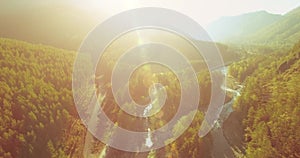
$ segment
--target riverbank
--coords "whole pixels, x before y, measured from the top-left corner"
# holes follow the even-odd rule
[[[230,100],[226,100],[222,110],[218,119],[215,124],[214,128],[212,129],[211,134],[213,139],[212,140],[211,157],[216,158],[223,157],[227,157],[229,158],[234,157],[234,148],[236,148],[235,144],[237,139],[241,139],[243,137],[240,134],[240,130],[238,130],[239,132],[234,132],[237,128],[239,129],[241,125],[237,119],[233,107],[232,107],[236,98],[240,96],[240,92],[243,87],[243,86],[232,77],[227,75],[227,67],[225,67],[220,70],[226,77],[226,81],[221,87],[226,93],[227,98],[230,98]]]

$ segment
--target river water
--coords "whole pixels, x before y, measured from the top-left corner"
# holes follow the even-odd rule
[[[215,158],[219,158],[223,157],[232,158],[234,157],[233,151],[231,146],[224,135],[223,128],[223,124],[227,119],[233,111],[233,110],[232,106],[236,98],[241,95],[240,90],[244,87],[241,85],[236,84],[236,87],[240,87],[236,90],[226,86],[226,82],[225,81],[221,87],[222,90],[226,91],[226,93],[232,93],[233,96],[231,100],[223,105],[222,111],[221,111],[219,119],[216,122],[214,127],[211,132],[212,137],[213,139],[211,153],[211,157]],[[151,130],[152,129],[148,128],[148,135],[146,139],[145,140],[145,146],[152,147],[153,143],[151,139]],[[221,72],[227,77],[228,67],[224,67],[217,70],[215,71],[219,71]],[[144,112],[144,116],[145,115],[151,110],[152,106],[151,102],[147,107]]]
[[[232,106],[236,98],[240,96],[240,90],[244,87],[241,85],[236,84],[236,87],[240,87],[236,90],[226,86],[226,82],[225,81],[221,87],[222,91],[223,90],[227,93],[231,93],[233,97],[230,101],[224,104],[222,110],[220,114],[220,116],[216,122],[214,127],[211,132],[212,137],[213,139],[211,153],[211,157],[216,158],[220,158],[225,157],[230,158],[234,158],[234,156],[233,151],[231,146],[224,135],[223,128],[223,124],[227,119],[233,111],[233,110]],[[148,128],[148,135],[145,141],[145,146],[152,147],[153,143],[151,139],[151,130],[152,129]],[[224,67],[214,71],[219,71],[224,74],[227,78],[228,68],[228,67]],[[151,102],[147,107],[144,112],[144,116],[145,115],[151,110],[152,106]]]
[[[225,81],[221,88],[228,93],[232,93],[233,95],[232,99],[228,102],[224,104],[219,118],[216,122],[214,127],[210,133],[211,133],[213,139],[211,153],[211,157],[216,158],[226,157],[229,158],[233,158],[234,156],[233,152],[232,147],[228,142],[228,141],[224,135],[223,128],[223,124],[227,119],[233,111],[232,105],[237,97],[240,96],[240,90],[241,90],[243,86],[241,85],[237,85],[235,86],[240,87],[236,90],[232,89],[226,86],[226,85]],[[216,71],[221,71],[226,77],[227,75],[227,67],[225,67],[218,70]]]
[[[212,158],[223,158],[221,157],[233,158],[234,156],[233,151],[231,146],[224,135],[223,126],[224,121],[228,120],[227,119],[233,111],[232,105],[237,97],[240,96],[240,90],[244,87],[241,85],[236,84],[238,85],[235,86],[240,87],[236,90],[226,86],[226,85],[225,81],[221,88],[228,93],[232,93],[233,95],[232,99],[228,102],[224,104],[218,120],[216,121],[215,125],[210,133],[212,137],[212,145],[210,153]],[[150,148],[153,144],[151,137],[151,130],[149,127],[147,130],[148,132],[144,145]],[[109,148],[105,145],[101,152],[97,155],[99,156],[93,155],[96,157],[101,158],[105,158]],[[144,115],[145,116],[153,107],[151,103],[145,108]],[[226,77],[227,75],[227,67],[223,67],[215,71],[221,71]],[[147,119],[146,124],[148,124],[148,120]]]

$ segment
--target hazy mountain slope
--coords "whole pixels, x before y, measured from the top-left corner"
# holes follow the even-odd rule
[[[266,44],[279,44],[290,45],[290,46],[296,43],[300,38],[300,7],[297,8],[291,11],[286,14],[280,19],[271,25],[264,28],[260,30],[251,36],[250,38],[252,42]]]
[[[299,7],[289,12],[284,15],[277,15],[268,13],[264,11],[250,13],[232,17],[224,17],[219,20],[212,23],[207,29],[209,33],[213,36],[215,40],[220,41],[241,44],[261,45],[262,46],[276,48],[274,49],[282,48],[286,48],[290,49],[300,38],[300,7]]]
[[[30,7],[26,6],[17,8],[12,8],[8,5],[3,4],[3,6],[0,2],[0,19],[1,23],[0,28],[0,36],[2,37],[9,38],[31,42],[38,43],[55,46],[55,47],[67,49],[77,50],[81,42],[87,34],[99,21],[101,15],[91,13],[76,7],[63,5],[33,6]]]
[[[225,41],[229,40],[230,41],[235,39],[238,40],[254,33],[258,30],[275,22],[280,19],[281,19],[281,15],[271,14],[265,11],[257,11],[259,12],[255,12],[239,15],[237,16],[223,17],[209,25],[207,29],[207,30],[213,37],[216,41]]]

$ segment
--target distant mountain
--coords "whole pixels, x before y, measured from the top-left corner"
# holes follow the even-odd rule
[[[300,7],[299,7],[283,15],[270,14],[265,11],[254,12],[237,16],[228,17],[224,17],[212,23],[206,30],[213,36],[216,41],[226,42],[240,44],[255,45],[259,45],[276,49],[279,48],[291,48],[294,44],[298,42],[300,38]]]
[[[216,41],[226,41],[239,40],[248,36],[256,32],[260,29],[264,27],[268,26],[281,19],[282,17],[281,15],[273,14],[271,14],[265,11],[257,11],[259,12],[254,12],[240,15],[236,16],[223,17],[216,21],[212,23],[208,26],[207,30],[213,37]]]
[[[263,28],[255,33],[251,36],[250,37],[250,42],[257,43],[273,45],[278,44],[291,46],[298,42],[300,38],[300,7],[297,8],[291,11],[286,14],[276,22],[268,26]]]
[[[0,37],[10,38],[19,40],[23,40],[28,42],[44,44],[66,49],[73,50],[77,50],[80,44],[89,31],[97,24],[102,17],[99,17],[102,15],[92,13],[73,6],[61,5],[37,6],[27,7],[29,6],[20,7],[16,9],[14,8],[9,8],[9,4],[5,6],[5,3],[2,7],[0,2],[0,19],[1,23],[0,28]]]

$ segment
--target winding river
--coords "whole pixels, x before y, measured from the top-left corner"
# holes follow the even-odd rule
[[[213,139],[211,153],[211,157],[216,158],[225,157],[229,158],[233,158],[234,156],[233,152],[232,147],[228,142],[228,141],[224,135],[223,123],[224,123],[233,111],[233,110],[232,106],[236,98],[241,95],[240,92],[243,87],[242,85],[237,85],[238,89],[236,90],[230,88],[226,86],[226,85],[225,81],[221,88],[228,93],[232,93],[233,95],[232,99],[228,102],[224,104],[219,118],[216,122],[214,127],[211,132],[211,133]],[[222,67],[224,68],[219,69],[226,77],[227,75],[227,67]]]
[[[233,111],[233,110],[232,106],[236,98],[241,95],[240,92],[243,87],[244,86],[236,84],[238,85],[235,86],[240,87],[236,90],[226,86],[226,85],[225,81],[221,88],[223,90],[227,92],[225,93],[232,93],[233,95],[232,99],[228,102],[224,104],[219,118],[216,122],[214,127],[211,132],[213,139],[211,153],[211,157],[216,158],[225,157],[229,158],[233,158],[234,156],[231,145],[228,142],[225,136],[224,135],[223,128],[223,124],[227,119]],[[145,141],[145,146],[152,147],[153,143],[151,139],[151,130],[152,129],[148,128],[148,135]],[[223,67],[215,71],[221,71],[226,77],[227,75],[227,67]],[[149,104],[145,110],[144,115],[150,111],[152,107],[152,104]]]
[[[232,147],[228,142],[224,134],[223,128],[223,124],[227,119],[233,111],[232,105],[237,97],[240,96],[240,91],[243,87],[242,85],[238,85],[238,84],[235,86],[240,87],[236,90],[232,89],[226,86],[226,83],[224,83],[221,88],[228,93],[232,93],[233,95],[232,99],[228,102],[224,104],[219,119],[216,121],[215,125],[210,133],[211,133],[212,139],[212,145],[210,153],[212,158],[218,158],[222,157],[233,158],[234,156],[232,149]],[[147,138],[146,136],[144,145],[150,148],[153,144],[153,142],[151,138],[151,129],[149,128],[147,129],[148,133]],[[106,145],[102,150],[97,157],[100,158],[105,158],[109,148]],[[144,112],[144,116],[153,108],[152,103],[151,103],[145,108]],[[215,71],[221,71],[226,77],[227,75],[227,67],[223,67]],[[147,119],[146,124],[149,123]]]

